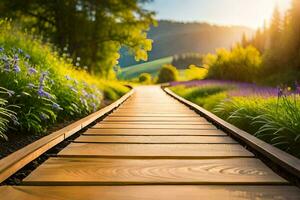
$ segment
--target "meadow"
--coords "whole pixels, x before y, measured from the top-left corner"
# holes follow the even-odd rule
[[[23,31],[17,26],[6,20],[0,20],[0,78],[0,137],[8,141],[10,132],[19,132],[23,134],[45,133],[50,126],[67,121],[71,121],[87,115],[97,110],[106,104],[117,99],[129,90],[119,82],[115,81],[101,79],[86,72],[83,68],[79,68],[80,64],[81,58],[76,58],[76,65],[73,65],[74,61],[65,53],[58,52],[56,48],[35,35]]]
[[[152,77],[156,76],[161,68],[164,64],[170,64],[172,61],[173,57],[171,56],[172,57],[167,57],[144,63],[135,65],[129,67],[123,68],[118,76],[121,79],[125,80],[129,80],[137,77],[141,74],[144,73],[148,73],[152,75]]]
[[[300,86],[296,83],[290,87],[284,86],[278,88],[263,86],[257,86],[256,84],[231,81],[211,80],[203,80],[201,81],[192,81],[184,83],[173,83],[171,89],[179,95],[195,103],[212,112],[223,119],[246,131],[267,142],[295,156],[300,157]]]

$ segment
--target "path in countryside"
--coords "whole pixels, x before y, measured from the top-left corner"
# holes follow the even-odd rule
[[[86,131],[72,143],[58,153],[58,157],[51,157],[24,179],[21,186],[3,186],[2,191],[6,199],[31,200],[41,199],[104,200],[162,200],[237,199],[298,199],[300,194],[298,188],[289,185],[287,181],[275,173],[249,151],[199,115],[168,95],[159,86],[144,86],[136,88],[136,92],[116,110],[102,121]]]

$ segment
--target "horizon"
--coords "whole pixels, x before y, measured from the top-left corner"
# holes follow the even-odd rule
[[[283,12],[290,8],[291,0],[251,0],[246,1],[234,0],[211,0],[208,2],[204,0],[154,0],[154,1],[145,5],[145,8],[156,12],[156,16],[157,20],[166,20],[187,23],[207,23],[212,25],[231,26],[241,26],[256,29],[263,26],[265,22],[269,22],[272,17],[273,10],[277,5],[281,12]],[[176,9],[176,13],[172,11]],[[247,12],[243,11],[247,9]]]

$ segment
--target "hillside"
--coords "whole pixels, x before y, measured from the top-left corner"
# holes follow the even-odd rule
[[[244,32],[248,35],[252,34],[254,30],[244,27],[236,26],[228,27],[222,26],[212,25],[205,23],[186,23],[167,21],[159,21],[157,27],[153,27],[149,30],[148,34],[150,38],[154,41],[152,50],[149,54],[149,61],[155,60],[164,57],[172,56],[176,54],[184,53],[189,52],[206,53],[213,52],[217,48],[223,47],[228,48],[234,43],[240,40]],[[123,67],[129,66],[137,64],[134,60],[132,56],[128,56],[128,53],[123,48],[122,53],[120,61],[120,65]]]
[[[157,75],[157,74],[159,70],[162,66],[163,64],[167,64],[171,63],[173,58],[171,57],[166,57],[164,58],[163,58],[148,62],[135,65],[131,66],[132,67],[123,68],[121,74],[120,74],[117,76],[121,79],[131,79],[143,73],[148,73],[152,75],[153,76]]]

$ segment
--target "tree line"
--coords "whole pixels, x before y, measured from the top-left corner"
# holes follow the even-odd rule
[[[147,38],[147,32],[150,26],[155,24],[154,13],[143,9],[142,5],[153,0],[60,0],[29,0],[25,1],[21,0],[1,0],[0,5],[0,17],[4,17],[12,19],[20,24],[28,30],[41,34],[44,38],[48,39],[62,50],[69,56],[78,67],[85,67],[91,74],[98,74],[104,77],[108,77],[113,70],[113,67],[118,64],[119,53],[120,47],[125,47],[134,55],[136,60],[147,60],[147,52],[151,50],[153,41]]]
[[[295,79],[300,79],[300,0],[292,0],[291,8],[282,14],[277,7],[274,10],[272,19],[268,28],[266,25],[261,29],[258,29],[253,37],[249,39],[244,35],[241,40],[240,45],[244,47],[251,45],[255,47],[260,51],[263,56],[262,72],[262,76],[268,75],[285,73],[289,73],[288,78]]]

